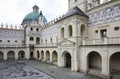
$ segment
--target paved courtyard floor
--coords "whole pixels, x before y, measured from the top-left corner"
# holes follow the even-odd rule
[[[82,73],[78,72],[74,72],[70,71],[70,69],[58,67],[57,66],[45,63],[35,60],[17,60],[19,61],[13,60],[9,60],[5,61],[0,61],[0,79],[103,79],[95,76],[89,75]]]

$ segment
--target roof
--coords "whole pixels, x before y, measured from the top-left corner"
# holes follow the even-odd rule
[[[89,18],[85,13],[76,6],[76,7],[73,8],[63,16],[60,20],[64,19],[76,14]]]

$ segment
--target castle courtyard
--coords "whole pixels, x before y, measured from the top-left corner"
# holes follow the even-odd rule
[[[57,66],[45,63],[35,60],[10,60],[5,61],[1,60],[0,63],[0,79],[101,79],[103,78],[99,78],[95,76],[89,75],[84,74],[79,72],[73,72],[69,70],[71,69],[57,67]],[[12,63],[9,63],[10,62]]]

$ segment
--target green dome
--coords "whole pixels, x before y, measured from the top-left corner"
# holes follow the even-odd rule
[[[39,12],[35,11],[34,11],[30,13],[25,16],[23,20],[22,24],[25,23],[35,21],[39,22],[38,21],[39,16],[43,16],[44,18],[43,19],[43,23],[46,23],[47,22],[47,18],[46,20],[45,16],[41,15]]]

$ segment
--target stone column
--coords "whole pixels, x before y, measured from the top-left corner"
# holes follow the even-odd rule
[[[44,58],[43,60],[45,63],[46,59],[46,52],[44,52]]]
[[[50,63],[54,62],[52,60],[52,51],[50,54]]]
[[[7,53],[4,53],[4,60],[7,60]]]
[[[110,75],[109,72],[110,72],[109,69],[110,71],[109,65],[109,61],[108,57],[107,50],[105,50],[103,51],[104,55],[102,58],[102,70],[101,74],[105,76],[109,76]]]
[[[18,52],[15,52],[15,59],[18,60]]]
[[[30,58],[30,56],[29,45],[26,49],[25,58],[28,59]]]

